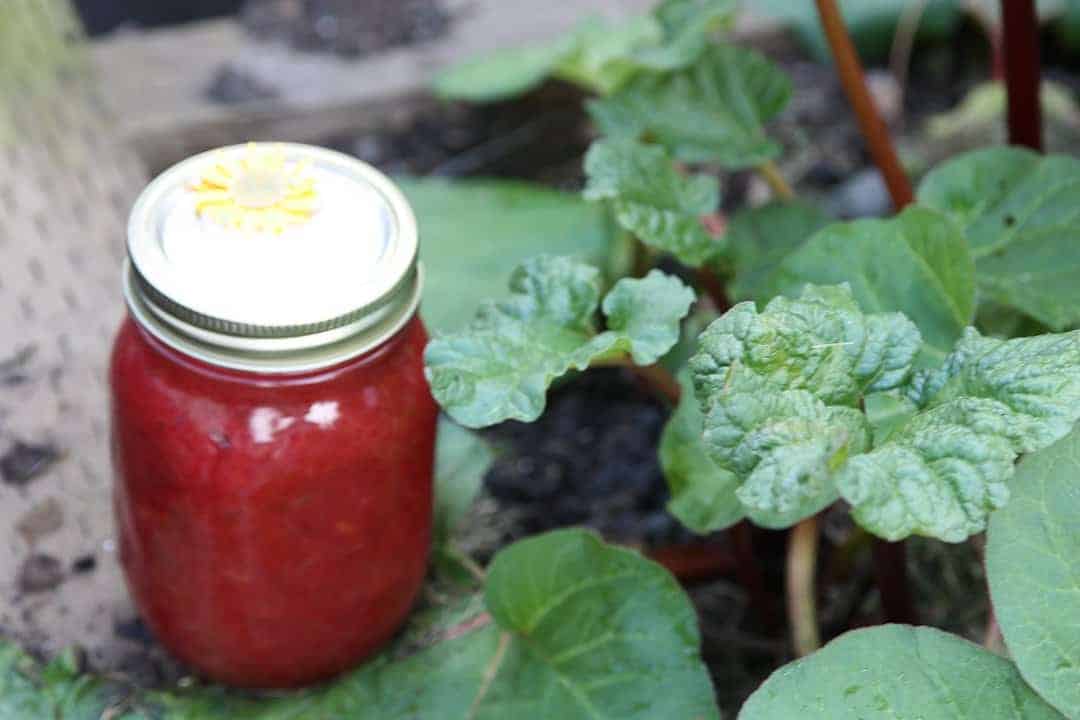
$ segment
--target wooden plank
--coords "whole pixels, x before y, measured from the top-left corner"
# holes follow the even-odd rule
[[[357,59],[293,50],[281,44],[256,41],[235,19],[218,20],[153,31],[121,33],[92,43],[91,53],[120,132],[136,149],[153,171],[208,147],[254,139],[315,142],[337,133],[405,124],[417,111],[434,103],[427,91],[434,73],[463,59],[500,49],[540,43],[561,35],[590,15],[616,19],[649,10],[655,0],[582,0],[544,4],[533,0],[455,0],[449,8],[454,19],[448,33],[437,41],[405,47]],[[218,74],[227,66],[276,93],[274,98],[234,104],[215,103],[207,93]],[[776,25],[742,13],[736,33],[757,43],[777,35]]]

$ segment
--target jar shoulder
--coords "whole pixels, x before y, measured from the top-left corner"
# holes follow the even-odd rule
[[[254,442],[295,426],[294,432],[306,428],[322,432],[359,432],[377,416],[397,418],[396,426],[414,417],[420,425],[429,422],[436,412],[423,373],[423,351],[427,335],[419,318],[413,320],[397,337],[372,353],[327,370],[300,374],[267,376],[210,367],[161,345],[128,318],[115,339],[110,374],[115,423],[186,425],[211,428],[206,432],[245,432]]]

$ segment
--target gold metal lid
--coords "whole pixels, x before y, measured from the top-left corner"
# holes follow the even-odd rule
[[[216,365],[258,372],[294,372],[330,366],[373,349],[397,332],[415,314],[421,291],[416,220],[405,198],[390,180],[369,165],[341,153],[305,145],[252,143],[210,151],[182,161],[153,180],[136,202],[129,221],[125,295],[134,317],[159,339],[180,351]]]

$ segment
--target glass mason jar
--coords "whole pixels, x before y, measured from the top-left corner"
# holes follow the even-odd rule
[[[147,187],[131,214],[124,288],[130,313],[116,339],[111,365],[112,446],[116,475],[114,497],[122,563],[135,603],[155,635],[175,656],[215,680],[244,687],[292,687],[330,677],[376,651],[402,624],[423,582],[431,533],[433,453],[437,410],[423,376],[424,327],[416,314],[421,287],[416,224],[408,204],[389,180],[367,165],[338,153],[300,145],[234,146],[191,158],[166,171]]]

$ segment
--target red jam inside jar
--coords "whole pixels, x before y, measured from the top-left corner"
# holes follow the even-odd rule
[[[288,266],[289,239],[301,243],[307,233],[351,227],[342,240],[328,240],[328,253],[366,226],[338,222],[275,233],[279,256],[262,262],[258,231],[221,233],[209,218],[182,219],[180,237],[160,238],[178,229],[156,218],[144,226],[138,217],[155,215],[155,203],[136,205],[131,229],[126,290],[131,314],[117,336],[111,365],[113,455],[117,474],[114,497],[122,563],[134,601],[155,635],[175,656],[215,680],[243,687],[295,687],[331,677],[374,653],[402,624],[423,583],[431,534],[433,457],[437,411],[423,375],[424,328],[415,311],[420,282],[415,262],[415,226],[404,202],[385,178],[362,165],[360,175],[337,187],[343,192],[362,180],[375,185],[375,197],[389,197],[374,227],[385,234],[367,289],[346,289],[337,298],[308,281],[306,291],[319,294],[307,319],[302,308],[277,327],[258,286],[239,284],[256,302],[204,303],[206,276],[186,286],[181,281],[206,255],[167,252],[169,245],[205,231],[221,242],[250,243],[235,255],[265,274]],[[187,213],[195,208],[174,168],[147,189],[170,197],[165,214]],[[360,166],[356,161],[302,146],[286,146],[289,156],[314,157],[324,181],[333,185],[335,172]],[[326,309],[342,298],[362,309],[325,319]],[[173,265],[162,275],[161,258],[146,257],[164,247]],[[155,273],[167,279],[168,295],[155,284]],[[225,149],[242,158],[251,150]]]

